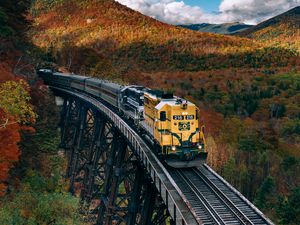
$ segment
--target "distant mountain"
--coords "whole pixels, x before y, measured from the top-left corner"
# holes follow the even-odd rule
[[[253,38],[262,41],[267,42],[280,43],[281,45],[286,44],[293,46],[300,51],[300,5],[284,13],[270,19],[236,34],[237,35],[243,37]]]
[[[235,22],[237,23],[232,23],[216,24],[212,24],[204,23],[200,24],[184,25],[180,25],[178,26],[197,31],[214,33],[223,34],[232,34],[238,32],[240,32],[249,28],[253,26],[251,25],[250,25],[242,23]]]

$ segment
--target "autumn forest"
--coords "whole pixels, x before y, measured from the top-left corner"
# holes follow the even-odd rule
[[[79,199],[68,192],[68,182],[63,178],[66,162],[59,148],[60,136],[58,128],[59,114],[52,94],[35,74],[36,67],[50,67],[65,72],[72,72],[88,76],[111,80],[123,84],[137,84],[172,92],[197,104],[200,109],[201,123],[205,124],[205,132],[209,155],[207,163],[277,224],[300,225],[300,6],[240,33],[232,35],[224,35],[194,31],[160,22],[130,9],[112,0],[0,0],[0,218],[0,224],[88,224],[79,213]]]

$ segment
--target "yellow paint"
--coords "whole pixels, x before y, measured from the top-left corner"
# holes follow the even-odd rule
[[[163,99],[153,94],[145,93],[144,96],[144,108],[145,118],[147,125],[153,129],[153,135],[155,139],[162,147],[166,146],[170,146],[169,151],[171,146],[181,146],[180,141],[174,135],[178,135],[183,142],[188,140],[192,133],[197,133],[192,137],[191,142],[196,144],[201,143],[205,143],[204,135],[199,126],[198,113],[199,111],[195,104],[184,100],[181,103],[176,101],[176,97],[172,99]],[[162,111],[166,113],[166,120],[162,121],[160,117]]]

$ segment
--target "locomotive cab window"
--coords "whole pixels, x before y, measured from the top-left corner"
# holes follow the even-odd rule
[[[166,121],[166,111],[161,111],[160,114],[160,120],[162,121]]]

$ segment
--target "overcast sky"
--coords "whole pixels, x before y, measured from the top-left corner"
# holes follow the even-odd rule
[[[185,24],[210,23],[243,22],[249,24],[256,24],[260,22],[282,13],[292,8],[300,5],[300,0],[115,0],[121,3],[144,14],[165,22],[172,24]]]

